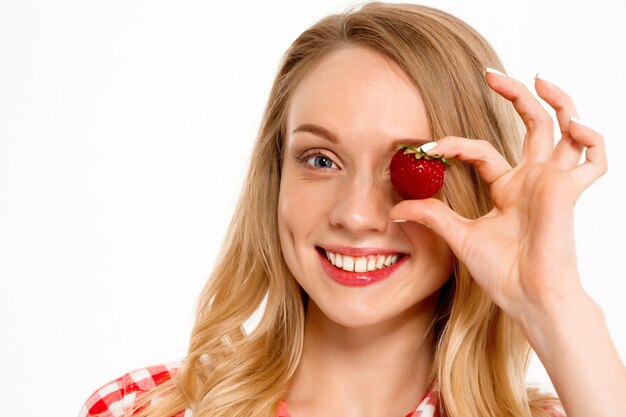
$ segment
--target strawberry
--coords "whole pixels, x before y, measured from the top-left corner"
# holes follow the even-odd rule
[[[446,168],[449,163],[443,156],[435,155],[429,155],[420,148],[417,148],[406,145],[399,145],[390,163],[390,169],[391,181],[395,189],[400,196],[405,199],[422,199],[431,197],[437,193],[443,185],[445,176]]]

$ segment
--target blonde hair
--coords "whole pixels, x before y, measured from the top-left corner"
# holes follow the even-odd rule
[[[169,417],[190,406],[196,417],[256,416],[273,417],[299,363],[303,344],[305,312],[307,299],[283,260],[278,234],[277,208],[287,112],[291,96],[302,78],[329,52],[348,47],[359,46],[370,48],[384,55],[403,69],[413,82],[424,100],[433,138],[452,135],[487,140],[513,165],[517,163],[521,146],[520,123],[511,105],[488,88],[483,79],[483,71],[486,66],[504,70],[492,48],[473,28],[447,13],[428,7],[410,4],[387,4],[375,2],[322,19],[299,36],[284,55],[267,103],[242,193],[215,268],[200,297],[188,353],[177,375],[137,401],[136,408],[141,408],[158,396],[159,401],[140,411],[137,416]],[[464,266],[457,259],[453,277],[442,287],[433,325],[434,357],[431,379],[438,382],[441,412],[449,417],[484,416],[538,416],[543,414],[542,403],[546,398],[527,388],[525,381],[530,352],[529,344],[511,319],[498,308],[473,280]],[[488,188],[471,165],[458,163],[449,168],[442,197],[453,210],[468,218],[477,218],[492,209]],[[265,310],[257,327],[248,335],[243,326],[266,297]]]

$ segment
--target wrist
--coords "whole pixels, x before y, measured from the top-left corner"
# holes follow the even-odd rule
[[[623,394],[626,387],[626,369],[610,337],[602,309],[582,288],[580,292],[554,301],[528,312],[520,324],[529,341],[545,368],[568,415],[575,416],[592,416],[624,415],[626,409],[626,401]]]
[[[581,287],[562,292],[558,297],[546,298],[531,307],[518,322],[529,342],[540,358],[546,358],[560,351],[569,343],[589,335],[591,329],[597,330],[606,328],[604,313],[598,304]]]

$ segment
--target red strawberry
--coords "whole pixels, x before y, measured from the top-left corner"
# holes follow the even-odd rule
[[[446,168],[449,163],[443,156],[435,155],[429,155],[420,149],[405,145],[399,145],[390,163],[390,169],[391,181],[395,189],[400,196],[405,199],[422,199],[431,197],[437,193],[443,185],[445,176]]]

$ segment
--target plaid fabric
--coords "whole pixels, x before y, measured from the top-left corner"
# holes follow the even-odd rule
[[[143,368],[130,372],[98,389],[88,398],[80,412],[79,417],[129,417],[131,409],[138,394],[149,391],[160,384],[174,377],[181,365],[181,361]],[[405,417],[440,417],[437,411],[437,386],[435,385],[424,396],[415,410],[409,413]],[[548,402],[544,407],[551,417],[567,417],[559,401]],[[277,417],[289,417],[286,401],[283,399],[280,404]],[[171,417],[193,417],[192,410],[188,408]]]
[[[566,414],[564,410],[560,401],[556,400],[552,400],[542,406],[547,412],[549,416],[554,417],[566,417]]]
[[[86,401],[80,412],[79,417],[125,417],[129,416],[136,397],[140,393],[149,391],[160,384],[172,378],[181,366],[180,362],[165,364],[143,368],[128,373],[112,381],[95,391]],[[171,417],[192,417],[191,410],[187,409]]]

